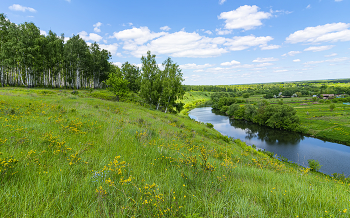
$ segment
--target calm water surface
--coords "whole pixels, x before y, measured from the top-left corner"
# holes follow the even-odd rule
[[[322,140],[304,136],[298,133],[283,131],[261,126],[248,122],[230,119],[226,116],[220,115],[213,112],[211,107],[205,107],[203,108],[197,108],[191,111],[189,115],[191,118],[204,123],[212,123],[217,131],[225,135],[245,141],[249,145],[254,144],[258,148],[273,152],[279,156],[285,157],[292,162],[297,163],[305,167],[309,166],[308,165],[307,159],[314,159],[319,161],[322,166],[320,170],[322,172],[330,175],[333,173],[343,173],[348,177],[350,174],[350,146],[330,142],[326,142]]]

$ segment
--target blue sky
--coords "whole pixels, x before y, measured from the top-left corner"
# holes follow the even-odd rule
[[[97,41],[102,48],[109,50],[112,54],[112,61],[117,65],[128,61],[140,67],[140,57],[149,50],[157,56],[157,63],[161,64],[168,56],[181,67],[185,80],[184,84],[214,85],[221,84],[239,84],[343,78],[350,78],[350,0],[203,0],[191,0],[111,1],[54,0],[0,0],[0,13],[4,13],[14,23],[34,22],[41,30],[43,35],[50,30],[58,34],[64,33],[66,38],[78,34],[89,43]]]

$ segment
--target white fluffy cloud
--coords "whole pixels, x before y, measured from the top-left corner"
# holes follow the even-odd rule
[[[98,42],[103,39],[102,38],[100,35],[99,35],[95,33],[92,33],[88,34],[87,32],[83,31],[79,33],[78,33],[80,37],[86,41],[94,41]]]
[[[273,40],[273,38],[269,36],[263,37],[255,37],[254,35],[250,35],[248,36],[240,36],[234,37],[231,39],[227,39],[227,41],[224,45],[228,46],[230,50],[235,51],[243,50],[254,46],[267,46],[267,43],[272,40]]]
[[[267,58],[259,58],[261,57],[258,58],[252,61],[255,62],[262,63],[267,62],[278,61],[278,59],[276,58],[271,57]]]
[[[225,28],[228,29],[239,29],[250,30],[262,25],[261,19],[269,19],[272,15],[268,12],[259,12],[259,7],[255,5],[252,6],[246,5],[243,6],[241,6],[235,10],[230,11],[221,13],[218,17],[218,19],[224,19],[226,24],[225,23]]]
[[[343,58],[336,58],[330,59],[319,61],[311,61],[303,63],[306,65],[315,64],[316,64],[328,62],[334,63],[332,62],[341,62],[349,60],[350,58],[346,57],[341,57]]]
[[[150,31],[148,28],[149,27],[142,27],[138,28],[134,27],[131,29],[129,29],[118,32],[114,32],[113,37],[120,40],[129,40],[134,42],[139,45],[142,44],[146,43],[148,41],[153,39],[167,34],[166,32],[155,33]]]
[[[213,33],[209,30],[206,31],[203,31],[206,33],[210,35]]]
[[[160,29],[165,31],[169,31],[171,28],[167,26],[162,26],[164,27],[160,27]]]
[[[47,36],[47,32],[43,30],[40,30],[40,35],[42,35]]]
[[[230,66],[240,64],[240,62],[233,60],[230,62],[226,62],[219,64],[222,66]]]
[[[219,4],[221,5],[225,2],[227,1],[225,0],[219,0]]]
[[[218,56],[222,54],[227,52],[225,48],[221,48],[217,45],[224,43],[225,39],[219,37],[215,38],[211,38],[200,36],[197,32],[190,33],[181,31],[170,34],[167,34],[159,38],[155,39],[146,45],[140,46],[132,53],[136,56],[140,56],[150,50],[153,52],[161,54],[169,54],[174,57],[211,57]],[[128,44],[124,48],[128,50]],[[130,48],[133,49],[133,47]]]
[[[308,27],[303,30],[300,30],[295,32],[291,34],[286,38],[286,42],[291,43],[314,43],[329,42],[346,41],[350,41],[350,28],[349,30],[350,24],[344,23],[338,22],[340,23],[334,23],[316,26],[317,27]]]
[[[291,51],[287,53],[282,55],[283,56],[295,56],[297,54],[303,53],[300,51]]]
[[[190,64],[186,64],[178,66],[182,69],[201,69],[211,67],[215,65],[210,64],[198,65],[194,63]]]
[[[110,45],[104,44],[99,44],[100,48],[103,49],[107,50],[108,51],[113,55],[116,54],[117,48],[118,50],[118,44],[116,43],[112,43],[114,44],[108,44]]]
[[[113,62],[112,64],[116,66],[121,67],[122,65],[122,63],[120,62]]]
[[[256,37],[253,35],[229,38],[219,37],[207,37],[195,32],[190,33],[183,30],[174,33],[162,32],[152,32],[146,27],[142,27],[138,28],[134,27],[133,28],[114,33],[112,38],[115,38],[122,41],[124,50],[135,57],[140,57],[146,54],[148,50],[149,50],[156,54],[166,54],[175,57],[190,57],[195,58],[199,57],[203,58],[208,57],[216,57],[228,52],[229,50],[236,51],[247,49],[251,47],[260,46],[262,49],[269,46],[266,44],[274,38],[268,36],[264,37]]]
[[[289,70],[283,69],[281,70],[275,70],[274,72],[278,73],[283,72],[287,72]]]
[[[100,28],[102,24],[103,23],[99,22],[93,25],[95,33],[96,32],[101,32]]]
[[[296,60],[293,60],[293,62],[300,62],[302,60],[298,59],[294,59]]]
[[[325,57],[330,57],[337,56],[337,53],[333,53],[329,55],[325,55]]]
[[[309,47],[303,50],[306,51],[311,51],[316,52],[328,50],[334,47],[334,45],[330,45],[326,46],[315,46]]]
[[[17,4],[12,4],[14,5],[9,6],[9,9],[14,11],[18,11],[27,12],[25,11],[33,12],[33,13],[37,11],[33,8],[29,7],[27,7]]]
[[[277,49],[281,47],[280,45],[260,45],[261,50],[268,50]]]
[[[232,30],[223,30],[220,28],[221,29],[217,29],[215,30],[217,35],[225,35],[233,33],[232,32]]]

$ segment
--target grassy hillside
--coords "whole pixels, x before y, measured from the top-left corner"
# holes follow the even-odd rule
[[[237,140],[233,141],[204,125],[187,118],[163,113],[127,103],[109,101],[92,98],[88,92],[80,91],[78,95],[73,95],[67,90],[53,90],[0,88],[0,217],[171,217],[347,217],[349,208],[349,185],[340,180],[335,180],[322,174],[272,159]]]

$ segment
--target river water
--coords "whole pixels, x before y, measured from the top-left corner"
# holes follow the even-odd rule
[[[229,117],[214,113],[211,107],[204,107],[202,108],[196,108],[189,112],[189,117],[198,121],[206,123],[212,123],[215,129],[222,134],[245,142],[249,145],[254,145],[258,148],[273,152],[279,156],[285,157],[290,161],[306,167],[308,166],[308,159],[318,160],[322,166],[319,171],[329,175],[333,173],[344,173],[347,178],[350,174],[350,146],[325,141],[310,137],[304,136],[298,133],[283,131],[262,126],[249,122],[237,120],[229,119]]]

